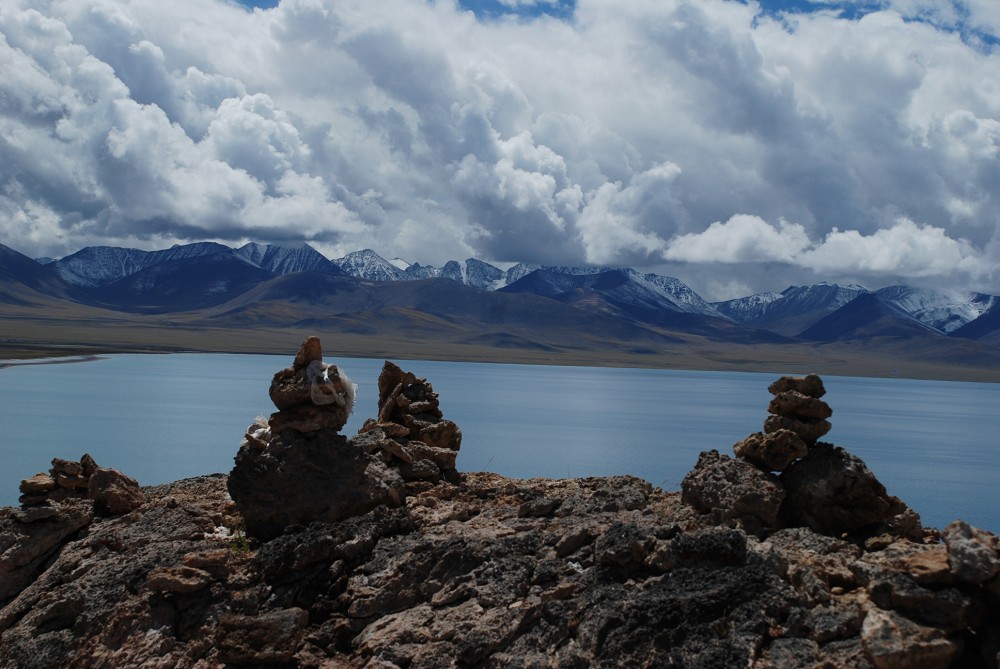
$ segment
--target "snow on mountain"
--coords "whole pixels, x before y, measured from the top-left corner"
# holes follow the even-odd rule
[[[147,258],[151,253],[142,250],[113,247],[98,246],[84,248],[51,264],[58,276],[68,283],[88,287],[98,287],[133,274],[147,266]]]
[[[949,292],[915,288],[897,285],[879,289],[875,293],[899,307],[921,322],[945,333],[950,333],[976,319],[1000,301],[999,297],[966,291]]]
[[[824,282],[807,286],[792,286],[785,289],[776,299],[771,293],[712,304],[719,311],[739,323],[789,336],[795,336],[819,320],[839,309],[861,295],[872,292],[863,286],[855,284],[844,286]]]
[[[490,264],[474,258],[470,258],[465,261],[464,268],[465,270],[463,282],[468,285],[485,290],[494,290],[497,286],[504,276],[504,272],[498,268]]]
[[[632,279],[673,302],[681,311],[718,317],[723,316],[716,308],[708,303],[688,286],[678,279],[653,273],[640,274],[634,270],[627,270]]]
[[[177,246],[152,252],[114,247],[87,247],[71,255],[51,263],[57,274],[64,280],[72,284],[94,288],[103,286],[161,264],[215,256],[231,257],[274,274],[284,274],[303,271],[329,271],[332,263],[308,244],[288,245],[269,245],[250,243],[236,249],[212,242],[202,242]]]
[[[329,271],[332,266],[337,266],[316,250],[307,244],[303,243],[294,245],[280,245],[268,244],[257,266],[276,274],[281,275],[307,271],[315,271],[322,272]]]
[[[745,323],[761,318],[768,305],[785,297],[780,293],[770,291],[762,293],[725,301],[712,303],[713,307],[723,314],[731,318],[736,322]]]
[[[440,268],[414,263],[406,266],[403,270],[404,280],[415,280],[431,278],[447,278],[463,284],[485,290],[492,290],[506,284],[502,282],[503,272],[492,265],[474,258],[470,258],[462,262],[451,260],[447,262]]]
[[[254,265],[260,267],[268,247],[268,245],[255,242],[251,242],[234,250],[236,255],[243,258]]]
[[[341,258],[336,259],[332,262],[349,275],[371,281],[402,281],[408,278],[404,272],[394,265],[377,254],[374,250],[364,248],[364,250],[352,252]]]
[[[400,281],[443,277],[483,290],[496,290],[512,284],[541,268],[550,274],[581,277],[613,271],[625,273],[630,281],[666,300],[663,305],[674,305],[678,311],[724,318],[743,324],[793,335],[869,291],[864,286],[821,283],[809,286],[792,286],[779,293],[770,292],[709,304],[678,279],[621,267],[553,266],[519,263],[504,271],[482,260],[449,261],[439,268],[407,262],[397,257],[389,262],[370,249],[350,253],[332,262],[307,244],[285,245],[250,243],[236,249],[212,242],[200,242],[152,252],[118,247],[88,247],[58,260],[39,258],[66,282],[83,287],[99,288],[159,264],[220,255],[230,257],[275,275],[306,271],[343,271],[352,276],[378,281]],[[973,321],[1000,303],[1000,297],[965,291],[941,291],[890,285],[875,292],[878,296],[898,307],[922,323],[945,333],[950,333]]]

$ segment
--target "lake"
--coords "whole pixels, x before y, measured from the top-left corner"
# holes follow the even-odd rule
[[[766,388],[779,374],[542,366],[396,360],[402,368],[427,378],[439,394],[444,415],[464,431],[459,471],[487,470],[514,477],[569,477],[632,474],[674,491],[701,451],[714,448],[731,456],[733,443],[762,428],[770,395]],[[292,356],[173,354],[169,355],[116,355],[88,363],[15,366],[0,370],[0,459],[0,505],[16,505],[20,480],[49,468],[52,457],[76,460],[89,451],[100,465],[117,468],[146,486],[203,474],[229,471],[245,429],[256,416],[274,412],[267,393],[272,373],[291,364]],[[826,376],[827,400],[834,410],[832,431],[824,438],[862,457],[888,489],[920,513],[925,525],[941,527],[958,518],[1000,534],[1000,384],[987,384]],[[375,412],[381,359],[333,359],[359,387],[357,408],[343,432],[350,436]]]

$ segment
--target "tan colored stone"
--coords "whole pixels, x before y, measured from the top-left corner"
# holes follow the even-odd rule
[[[819,398],[826,394],[825,388],[820,377],[815,374],[810,374],[802,377],[783,376],[769,386],[768,391],[773,395],[788,391],[796,391],[809,397]]]
[[[212,582],[212,576],[207,571],[189,566],[179,567],[161,567],[150,572],[147,580],[146,587],[157,592],[182,593],[193,593],[206,587]]]
[[[297,370],[304,368],[314,361],[322,361],[322,349],[320,339],[315,336],[310,336],[304,341],[296,355],[293,364],[293,368]]]
[[[947,669],[960,650],[958,646],[944,636],[940,630],[919,625],[892,612],[872,608],[865,619],[862,629],[862,642],[876,669]]]
[[[32,495],[47,492],[53,490],[57,487],[56,481],[48,474],[43,472],[21,481],[19,488],[20,492],[26,495]]]
[[[769,415],[764,424],[764,432],[770,434],[782,430],[789,430],[795,433],[809,446],[814,444],[832,428],[831,424],[825,420],[816,420],[800,419],[790,416]]]
[[[782,471],[798,458],[805,456],[808,452],[808,448],[804,441],[794,432],[782,429],[770,434],[755,433],[750,435],[745,439],[735,444],[733,448],[736,455],[767,471]]]
[[[776,395],[769,404],[768,409],[769,413],[785,416],[789,415],[818,420],[829,418],[833,412],[827,403],[819,399],[811,397],[795,391],[786,391]]]
[[[113,515],[122,515],[137,509],[145,503],[145,497],[136,480],[114,469],[106,468],[98,468],[91,477],[88,496],[94,500],[97,508]]]

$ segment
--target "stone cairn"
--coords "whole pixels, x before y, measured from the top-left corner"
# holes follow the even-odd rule
[[[269,390],[269,396],[279,411],[272,414],[268,420],[268,425],[273,434],[289,429],[304,433],[325,429],[338,431],[343,427],[354,408],[356,388],[349,378],[336,366],[323,363],[321,343],[317,337],[309,337],[304,341],[291,366],[276,373],[273,378]]]
[[[701,513],[710,514],[716,522],[736,523],[755,533],[787,527],[805,526],[826,535],[870,538],[880,535],[900,536],[919,541],[924,536],[918,515],[896,497],[888,495],[885,488],[862,461],[842,448],[818,440],[830,431],[831,407],[820,399],[826,394],[823,382],[816,374],[803,377],[782,377],[767,388],[772,395],[763,432],[753,433],[733,446],[735,460],[714,450],[701,453],[695,467],[682,481],[682,501]]]
[[[766,471],[782,471],[797,459],[807,455],[809,447],[815,445],[820,437],[829,432],[831,425],[827,419],[832,415],[832,410],[827,403],[819,399],[826,393],[822,380],[816,374],[801,378],[783,377],[769,386],[768,390],[774,396],[768,407],[769,415],[764,423],[764,433],[756,432],[733,446],[735,454]]]
[[[461,431],[455,423],[444,418],[439,406],[438,396],[425,378],[418,378],[411,372],[405,372],[392,362],[386,361],[378,379],[379,395],[377,419],[368,419],[352,442],[368,453],[376,454],[386,463],[398,469],[404,480],[437,482],[442,479],[452,482],[457,481],[456,458],[461,445]]]
[[[42,472],[22,481],[19,488],[21,493],[19,500],[23,510],[33,517],[47,516],[47,512],[56,513],[58,504],[67,500],[80,499],[94,500],[96,510],[104,514],[119,515],[133,511],[144,503],[145,498],[136,481],[114,469],[99,467],[90,454],[84,454],[79,462],[54,458],[49,472]]]
[[[454,466],[461,441],[460,429],[442,416],[437,395],[427,381],[387,361],[378,379],[379,395],[377,419],[370,419],[351,441],[339,433],[354,408],[356,387],[336,365],[323,363],[320,339],[311,336],[302,345],[290,367],[274,374],[269,393],[278,411],[248,427],[228,480],[228,489],[243,517],[247,533],[263,541],[278,536],[290,525],[305,525],[313,521],[334,522],[368,512],[380,506],[399,506],[415,488],[460,478]]]

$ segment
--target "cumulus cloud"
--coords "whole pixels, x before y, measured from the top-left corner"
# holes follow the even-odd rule
[[[866,235],[854,230],[833,229],[820,240],[811,240],[802,226],[782,220],[773,225],[756,216],[736,215],[727,221],[712,223],[704,232],[682,235],[670,240],[663,257],[669,261],[712,264],[771,263],[802,268],[821,276],[848,277],[887,277],[909,280],[948,277],[959,273],[968,280],[988,276],[991,270],[985,253],[976,249],[965,239],[953,239],[944,229],[928,225],[921,225],[902,217],[890,226]]]
[[[780,220],[776,228],[759,217],[748,215],[735,215],[726,222],[713,222],[703,233],[691,233],[679,236],[672,240],[664,255],[667,260],[703,263],[780,262],[793,263],[811,243],[803,226]]]
[[[765,11],[771,4],[719,0],[576,0],[499,0],[518,20],[477,17],[469,2],[402,0],[284,0],[273,9],[251,11],[225,0],[61,2],[57,0],[7,0],[0,8],[0,207],[6,244],[37,255],[60,255],[94,242],[143,246],[202,239],[230,242],[308,240],[332,254],[365,247],[429,264],[472,255],[499,262],[602,263],[685,270],[702,278],[721,266],[737,274],[702,282],[722,290],[783,288],[767,282],[824,272],[867,277],[870,284],[910,277],[965,284],[1000,293],[992,268],[1000,264],[1000,11],[992,0],[817,1],[817,11]]]
[[[945,230],[928,225],[921,226],[906,218],[896,222],[892,227],[881,229],[867,236],[853,230],[841,231],[834,228],[817,247],[804,254],[799,261],[819,271],[857,272],[873,275],[884,274],[914,278],[945,276],[956,271],[977,273],[983,261],[982,254],[978,252],[964,239],[951,239]]]

